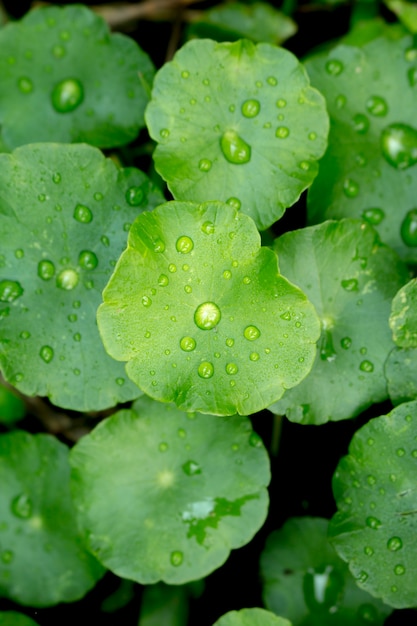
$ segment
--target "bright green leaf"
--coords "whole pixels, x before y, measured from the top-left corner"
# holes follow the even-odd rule
[[[1,626],[38,626],[38,623],[34,621],[30,618],[23,614],[12,611],[5,612],[0,612],[0,622]]]
[[[180,584],[203,577],[221,565],[228,558],[230,550],[248,543],[265,520],[268,502],[266,487],[270,478],[268,457],[259,437],[253,432],[247,418],[236,416],[218,419],[193,413],[187,414],[170,405],[161,404],[144,397],[135,402],[134,411],[122,411],[103,421],[88,435],[79,441],[71,452],[73,494],[81,526],[85,532],[90,550],[107,567],[120,576],[148,584],[161,580],[170,584]]]
[[[392,308],[389,322],[393,335],[394,342],[401,348],[417,348],[417,279],[413,279],[401,288],[395,296],[392,302]]]
[[[215,39],[217,41],[234,41],[241,38],[246,38],[256,42],[261,42],[279,45],[297,32],[297,25],[292,19],[265,2],[255,2],[251,4],[247,4],[235,1],[215,6],[205,11],[198,21],[192,23],[186,32],[189,38],[195,37]]]
[[[145,114],[150,134],[159,143],[153,155],[156,169],[166,181],[176,199],[202,202],[214,199],[224,201],[250,215],[260,229],[264,229],[281,217],[287,207],[292,205],[312,182],[318,171],[317,159],[322,156],[327,144],[328,120],[323,97],[311,87],[304,68],[289,51],[266,44],[255,45],[247,40],[219,44],[210,40],[197,40],[187,43],[156,75],[151,100]]]
[[[96,326],[95,313],[101,298],[101,292],[126,244],[127,231],[138,213],[160,202],[163,196],[151,186],[143,173],[132,168],[117,170],[112,161],[104,158],[99,150],[86,145],[37,144],[20,148],[10,155],[0,154],[0,228],[2,235],[0,263],[0,362],[5,378],[26,394],[49,396],[55,404],[79,410],[99,410],[138,396],[138,390],[126,377],[123,367],[105,354]]]
[[[358,220],[345,219],[339,222],[329,221],[319,225],[287,233],[276,240],[276,248],[282,273],[303,290],[315,306],[322,323],[322,330],[315,362],[310,374],[297,386],[285,392],[284,397],[270,408],[273,412],[287,415],[290,420],[308,424],[319,424],[331,420],[335,421],[355,416],[373,403],[382,401],[388,397],[383,372],[384,363],[393,346],[388,320],[392,298],[408,277],[407,269],[393,250],[381,243],[374,229]]]
[[[404,25],[411,33],[416,34],[417,32],[417,7],[415,2],[408,2],[404,0],[385,0],[385,3],[390,10],[395,14]]]
[[[417,49],[413,48],[411,36],[397,40],[382,36],[359,48],[342,45],[335,48],[328,54],[320,55],[306,63],[313,85],[325,95],[332,123],[328,149],[320,164],[320,171],[310,191],[308,199],[309,222],[316,223],[329,218],[360,217],[375,227],[383,240],[394,248],[407,261],[417,262],[417,211],[415,207],[415,190],[417,186],[417,127],[414,113],[417,93]]]
[[[263,593],[265,605],[271,610],[290,619],[295,626],[366,626],[370,624],[381,626],[391,610],[381,602],[370,597],[368,593],[358,588],[346,565],[337,555],[327,539],[328,519],[304,517],[289,519],[282,528],[269,536],[264,550],[261,556],[261,572],[264,582]]]
[[[21,604],[39,607],[74,601],[85,595],[103,574],[104,570],[94,558],[86,552],[76,524],[75,513],[69,492],[69,477],[68,448],[49,435],[31,435],[22,431],[15,431],[0,437],[0,529],[1,533],[0,554],[0,596],[9,598]]]
[[[389,355],[385,364],[385,373],[389,396],[393,404],[396,405],[413,400],[417,399],[417,349],[413,348],[394,348]]]
[[[11,22],[0,30],[0,122],[3,142],[11,149],[23,144],[41,141],[74,142],[86,142],[102,147],[122,145],[134,139],[144,124],[144,110],[147,103],[154,72],[152,62],[133,40],[121,34],[111,34],[104,20],[85,7],[78,5],[65,7],[45,7],[31,11],[19,22]]]
[[[417,590],[416,586],[417,566],[416,534],[417,530],[417,502],[416,481],[417,459],[417,402],[410,402],[397,407],[387,415],[373,419],[356,432],[349,447],[349,454],[340,461],[333,478],[333,490],[339,510],[331,520],[329,531],[332,543],[341,557],[346,561],[359,586],[388,604],[397,608],[417,606]]]
[[[155,399],[174,402],[182,409],[218,414],[249,414],[261,410],[280,397],[286,388],[296,385],[310,370],[316,350],[315,343],[319,333],[318,321],[312,306],[303,293],[279,274],[276,255],[268,248],[260,247],[260,237],[251,218],[222,203],[212,202],[199,205],[191,203],[169,202],[141,216],[135,221],[129,234],[128,248],[121,257],[113,275],[103,294],[104,303],[98,310],[99,329],[107,350],[115,359],[128,361],[126,371],[142,390]]]
[[[258,608],[252,608],[248,609],[243,609],[239,611],[230,611],[217,620],[213,626],[292,626],[289,621],[281,617],[279,617],[264,609]]]

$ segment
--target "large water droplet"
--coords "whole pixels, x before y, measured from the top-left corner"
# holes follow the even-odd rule
[[[79,264],[83,267],[88,270],[92,270],[96,268],[98,264],[98,259],[95,253],[91,251],[82,251],[79,256]]]
[[[202,473],[201,467],[200,467],[198,463],[192,460],[189,460],[181,466],[183,470],[186,475],[191,476],[197,475]]]
[[[179,551],[173,551],[170,556],[170,561],[173,566],[177,567],[181,565],[183,561],[183,553]]]
[[[384,98],[377,96],[371,96],[366,103],[366,107],[369,113],[374,116],[381,117],[385,116],[388,111],[388,106]]]
[[[24,290],[19,282],[15,281],[8,280],[0,281],[0,302],[7,302],[11,303],[20,297],[24,292]]]
[[[245,338],[250,341],[253,341],[259,338],[260,334],[261,334],[259,329],[255,326],[254,325],[250,325],[245,328],[243,333]]]
[[[417,163],[417,130],[408,125],[400,123],[394,123],[384,129],[381,135],[381,145],[383,154],[388,163],[397,169],[406,169]]]
[[[379,208],[370,208],[365,210],[364,210],[362,214],[362,218],[370,224],[374,226],[380,224],[385,217],[385,214],[383,210]]]
[[[47,345],[45,345],[41,347],[39,354],[42,359],[45,363],[50,363],[52,360],[54,356],[54,352],[53,348]]]
[[[32,503],[28,495],[23,493],[14,498],[11,503],[11,510],[14,515],[22,519],[27,519],[31,517],[32,513]]]
[[[260,104],[258,100],[254,99],[249,99],[242,103],[241,110],[241,111],[244,117],[251,118],[255,117],[259,114],[260,110]]]
[[[190,237],[186,236],[182,236],[177,240],[176,245],[176,247],[177,251],[183,254],[185,254],[189,253],[193,250],[194,246],[194,242],[193,241]]]
[[[56,281],[57,286],[62,289],[67,290],[72,290],[78,284],[79,278],[78,273],[74,270],[69,268],[61,271],[58,275]]]
[[[211,378],[214,374],[214,368],[213,364],[207,361],[204,361],[199,365],[198,370],[198,375],[202,378],[207,379]]]
[[[180,341],[180,346],[183,351],[190,352],[194,350],[196,346],[196,342],[193,338],[189,336],[184,336]]]
[[[141,187],[137,186],[131,186],[126,192],[125,196],[127,203],[131,206],[139,206],[144,198],[144,193]]]
[[[399,550],[403,547],[403,543],[401,539],[399,537],[395,536],[391,538],[390,538],[387,543],[387,547],[389,550],[394,552]]]
[[[78,79],[69,78],[61,81],[55,86],[52,92],[51,97],[52,104],[55,110],[60,113],[67,113],[76,109],[82,102],[84,98],[84,91],[81,83]]]
[[[220,140],[220,147],[225,158],[232,164],[244,164],[250,161],[251,155],[251,147],[233,130],[227,130],[222,136]]]
[[[221,313],[219,307],[215,303],[211,302],[204,302],[198,306],[195,312],[194,316],[194,320],[197,326],[201,329],[205,330],[209,330],[215,327],[219,322],[221,318]]]
[[[417,247],[417,208],[409,211],[402,222],[400,230],[401,236],[406,246],[413,247]]]
[[[83,223],[89,223],[92,221],[93,217],[92,211],[86,206],[81,204],[77,204],[75,208],[73,216],[78,222]]]

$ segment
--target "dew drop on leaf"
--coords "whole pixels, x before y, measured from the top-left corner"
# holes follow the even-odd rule
[[[7,565],[11,563],[14,557],[14,555],[13,551],[9,550],[6,550],[2,552],[1,557],[2,562]]]
[[[202,473],[201,466],[200,468],[199,464],[192,460],[189,460],[181,466],[186,475],[191,476],[197,475]]]
[[[198,375],[202,378],[207,379],[211,378],[214,374],[214,368],[213,364],[207,361],[203,361],[198,367]]]
[[[275,133],[276,137],[283,139],[287,138],[289,135],[289,130],[288,128],[284,126],[281,126],[277,128]]]
[[[92,221],[93,217],[92,211],[86,206],[81,204],[77,204],[75,208],[73,216],[75,220],[81,223],[89,223]],[[103,242],[103,237],[102,240]]]
[[[400,564],[399,564],[394,567],[394,574],[400,576],[405,574],[406,570],[404,566]]]
[[[78,273],[74,270],[69,268],[61,271],[58,275],[56,281],[57,286],[64,290],[72,290],[78,284],[79,278]]]
[[[186,352],[190,352],[194,350],[196,346],[196,342],[193,338],[189,336],[184,336],[180,341],[180,347],[182,350]]]
[[[161,274],[158,279],[158,285],[162,287],[168,286],[169,282],[168,276],[164,275],[166,274]]]
[[[364,604],[359,607],[357,613],[359,618],[362,622],[360,623],[370,624],[374,624],[378,623],[378,612],[376,608],[371,604]]]
[[[42,359],[45,363],[50,363],[52,360],[54,356],[54,352],[53,348],[47,345],[45,345],[41,347],[39,354]]]
[[[159,444],[159,448],[158,448],[160,452],[165,452],[167,451],[169,446],[168,445],[166,442],[162,442]]]
[[[227,161],[233,164],[244,164],[249,162],[251,157],[251,148],[233,129],[225,131],[220,140],[220,146],[223,154]]]
[[[27,77],[20,77],[18,81],[18,87],[21,92],[27,94],[32,92],[33,90],[33,84],[31,80]]]
[[[204,302],[198,306],[195,312],[194,316],[194,320],[196,324],[200,329],[205,330],[209,330],[215,327],[219,322],[221,318],[221,313],[219,307],[215,303],[211,302]]]
[[[347,279],[341,281],[341,285],[343,289],[350,292],[353,291],[357,291],[358,289],[358,283],[357,279]]]
[[[20,283],[16,281],[6,280],[2,280],[0,283],[0,302],[7,302],[11,303],[17,299],[22,295],[24,291]]]
[[[80,80],[69,78],[61,81],[55,86],[52,92],[51,97],[52,104],[55,110],[59,113],[68,113],[74,111],[82,102],[84,98],[84,90]]]
[[[198,164],[199,169],[203,172],[207,172],[211,169],[212,165],[212,161],[208,159],[204,158],[205,159],[201,159]]]
[[[417,67],[413,67],[408,70],[407,75],[408,81],[410,86],[413,87],[417,84]]]
[[[226,373],[230,375],[233,375],[237,373],[238,371],[238,366],[234,363],[228,363],[226,366]]]
[[[373,226],[376,226],[381,223],[384,218],[385,218],[385,214],[383,210],[379,208],[370,208],[363,211],[362,215],[362,219],[366,221]]]
[[[372,547],[368,546],[367,545],[364,549],[364,553],[368,556],[372,556],[374,553],[374,551]]]
[[[161,253],[165,251],[165,243],[160,239],[156,239],[153,245],[154,252]]]
[[[353,118],[353,126],[355,131],[360,134],[364,134],[368,131],[369,127],[369,121],[367,117],[363,114],[357,113]]]
[[[404,243],[410,247],[417,247],[417,209],[411,209],[406,215],[404,219],[401,224],[400,233]]]
[[[201,228],[202,232],[208,235],[211,234],[213,234],[215,231],[215,225],[210,221],[206,221],[202,224]]]
[[[254,99],[249,99],[242,103],[241,109],[242,115],[248,118],[253,118],[257,116],[259,114],[260,110],[260,104],[258,100]]]
[[[325,67],[326,71],[329,75],[336,76],[341,74],[344,68],[344,66],[342,62],[336,59],[332,59],[327,62]]]
[[[32,503],[28,495],[23,493],[14,498],[11,503],[11,510],[14,515],[19,518],[23,519],[27,519],[31,517],[32,513]]]
[[[364,372],[369,373],[373,372],[374,368],[374,366],[372,362],[368,360],[365,360],[360,363],[359,369]]]
[[[96,268],[98,264],[98,259],[95,253],[91,251],[82,251],[79,256],[79,264],[84,268],[88,270],[92,270]]]
[[[375,517],[371,516],[370,516],[366,518],[366,525],[370,528],[375,530],[381,527],[381,521]]]
[[[125,198],[128,204],[135,207],[140,205],[144,198],[144,193],[141,187],[137,186],[132,186],[126,191]]]
[[[383,97],[377,96],[371,96],[368,100],[366,104],[367,111],[373,116],[382,117],[386,115],[388,111],[388,106],[386,102]]]
[[[238,198],[232,197],[230,197],[230,198],[226,200],[226,203],[233,207],[234,209],[239,210],[241,207],[241,202]]]
[[[346,197],[351,198],[353,198],[357,196],[359,192],[359,185],[353,180],[349,178],[344,181],[343,187],[343,191]]]
[[[401,549],[403,546],[402,540],[399,537],[395,536],[391,538],[390,538],[387,543],[387,547],[390,551],[395,552]]]
[[[251,352],[249,357],[251,361],[256,362],[254,361],[258,361],[260,357],[259,353],[255,352]]]
[[[394,123],[382,130],[381,139],[382,154],[390,165],[397,169],[406,169],[417,163],[417,130],[408,125],[400,123]]]
[[[141,302],[142,300],[142,305],[147,308],[151,306],[152,305],[152,301],[150,297],[146,296],[143,296]]]
[[[168,271],[171,273],[175,273],[177,270],[177,268],[175,264],[172,263],[168,265]]]
[[[170,556],[170,560],[172,565],[176,567],[180,566],[182,564],[183,560],[183,553],[179,551],[173,551]]]
[[[190,237],[186,236],[182,236],[177,240],[176,245],[176,247],[177,251],[183,254],[185,254],[189,253],[193,250],[194,246],[194,242],[193,241]]]
[[[245,338],[250,341],[253,341],[259,338],[260,334],[260,330],[255,326],[253,325],[249,325],[244,329],[244,333],[243,333]]]

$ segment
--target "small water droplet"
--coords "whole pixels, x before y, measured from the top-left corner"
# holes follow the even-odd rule
[[[234,339],[232,338],[227,338],[225,343],[228,347],[232,347],[234,344]]]
[[[417,163],[417,130],[408,125],[400,123],[394,123],[384,129],[381,135],[381,146],[383,155],[390,165],[397,169],[406,169]]]
[[[192,293],[192,287],[189,285],[185,285],[184,288],[184,290],[187,294]]]
[[[366,115],[358,113],[353,118],[353,127],[356,132],[360,134],[364,134],[368,131],[369,127],[369,121]]]
[[[194,476],[202,473],[201,467],[200,467],[198,463],[192,460],[189,460],[181,466],[185,474],[189,476]]]
[[[375,476],[371,475],[370,474],[367,478],[367,481],[370,486],[372,486],[376,484],[376,480]]]
[[[346,197],[351,198],[353,198],[357,196],[359,192],[359,185],[353,180],[349,178],[344,181],[343,187],[343,191]]]
[[[30,332],[26,331],[22,331],[20,334],[20,337],[25,340],[29,338],[30,338],[31,335]]]
[[[231,279],[232,275],[231,271],[229,270],[225,270],[222,275],[224,279],[228,280]]]
[[[205,234],[213,234],[215,231],[215,225],[210,221],[206,221],[202,224],[201,229]]]
[[[73,216],[75,220],[79,222],[84,224],[89,223],[92,221],[93,217],[92,211],[86,206],[81,204],[77,204],[75,208]]]
[[[193,338],[189,336],[184,336],[180,341],[180,347],[182,350],[186,352],[190,352],[194,350],[196,346],[196,342]]]
[[[336,98],[335,100],[336,108],[341,109],[345,106],[347,101],[346,97],[342,94],[339,94]]]
[[[372,556],[374,553],[374,551],[372,547],[368,546],[367,545],[364,549],[364,553],[368,556]]]
[[[45,363],[50,363],[52,360],[54,356],[54,351],[52,347],[47,345],[45,345],[41,347],[39,354],[42,359]]]
[[[169,282],[168,276],[164,275],[166,274],[161,274],[158,279],[158,285],[162,287],[168,286]]]
[[[277,79],[273,76],[269,76],[266,81],[269,85],[274,86],[276,86],[278,83]]]
[[[251,352],[249,356],[250,360],[254,362],[258,361],[260,357],[259,353],[255,352]]]
[[[238,371],[238,366],[234,363],[228,363],[226,366],[226,370],[227,374],[231,375],[235,375]]]
[[[165,442],[161,442],[158,447],[160,452],[165,452],[167,451],[169,447],[167,443]]]
[[[360,363],[359,369],[364,372],[369,373],[370,373],[374,371],[374,366],[372,362],[368,360],[365,360]]]
[[[13,551],[9,550],[6,550],[2,552],[1,557],[2,562],[7,565],[11,563],[14,557],[14,555]]]
[[[387,103],[383,97],[377,96],[371,96],[368,100],[366,104],[367,111],[373,116],[382,117],[386,115],[388,111],[388,107]]]
[[[154,252],[159,253],[163,253],[165,250],[165,244],[161,239],[157,238],[153,243],[153,248]]]
[[[168,265],[168,270],[170,273],[174,273],[178,270],[177,269],[176,265],[171,263],[171,264]]]
[[[212,166],[212,162],[210,159],[204,158],[199,161],[198,166],[201,172],[209,172]]]
[[[289,130],[288,128],[284,126],[281,126],[277,128],[275,133],[276,137],[281,138],[283,139],[288,137],[289,135]]]
[[[366,518],[366,522],[367,526],[375,530],[381,527],[382,525],[381,521],[375,517],[371,516],[370,516]]]
[[[400,576],[405,574],[406,570],[404,566],[400,564],[399,564],[394,567],[394,574]]]
[[[19,282],[15,281],[7,280],[2,280],[0,283],[0,302],[6,302],[10,303],[21,297],[24,292],[24,290]]]
[[[31,517],[32,513],[32,503],[28,495],[23,493],[14,498],[11,503],[11,510],[14,515],[22,519],[27,519]]]
[[[194,320],[196,324],[200,329],[205,330],[209,330],[215,327],[219,322],[221,318],[221,313],[219,307],[215,303],[211,302],[204,302],[198,306],[194,314]]]
[[[399,550],[403,547],[403,543],[401,539],[399,537],[395,536],[391,538],[390,538],[387,543],[387,547],[390,551],[395,552]]]
[[[331,59],[326,63],[325,67],[326,71],[329,75],[336,76],[340,75],[342,72],[344,68],[344,66],[342,62],[336,59]]]
[[[253,118],[257,116],[259,114],[261,106],[259,101],[255,99],[249,99],[242,103],[241,109],[242,115],[248,118]]]
[[[74,111],[82,102],[84,98],[84,90],[80,81],[73,78],[69,78],[61,81],[55,86],[52,92],[51,97],[52,104],[55,110],[59,113],[68,113]]]
[[[233,207],[236,210],[240,210],[241,206],[241,202],[238,198],[232,197],[230,197],[230,198],[226,200],[226,203]]]
[[[396,451],[397,456],[402,457],[405,455],[405,452],[404,448],[398,448]]]
[[[401,224],[400,233],[404,243],[409,247],[417,247],[417,208],[409,210]]]
[[[82,338],[82,337],[80,333],[75,333],[73,336],[73,340],[77,342],[80,342]]]
[[[135,207],[140,205],[144,198],[144,194],[143,189],[139,186],[132,186],[126,191],[125,196],[126,202],[131,206]]]
[[[367,444],[370,446],[374,445],[375,441],[373,438],[369,437],[367,440]]]
[[[260,334],[261,334],[259,329],[255,326],[254,325],[250,325],[245,328],[243,333],[245,338],[250,341],[253,341],[259,338]]]
[[[251,148],[233,129],[225,131],[220,140],[220,146],[223,154],[227,161],[233,164],[244,164],[249,162],[251,157]]]
[[[170,556],[170,561],[173,566],[177,567],[181,565],[183,561],[183,553],[179,551],[173,551]]]
[[[308,139],[311,141],[312,141],[316,140],[317,136],[318,135],[314,132],[310,132],[308,135]]]
[[[20,77],[18,81],[18,87],[21,92],[27,94],[32,92],[33,90],[33,83],[30,78],[26,77]]]
[[[151,306],[152,302],[151,298],[145,295],[144,297],[143,295],[141,302],[142,300],[142,305],[147,308]]]
[[[115,379],[116,384],[120,386],[123,386],[125,383],[125,379],[121,377],[119,377]]]
[[[98,259],[95,253],[91,251],[82,251],[79,256],[79,265],[88,270],[93,270],[97,267],[98,263]]]
[[[213,364],[207,361],[204,361],[199,365],[198,370],[198,375],[202,378],[207,379],[211,378],[214,374],[214,368]]]
[[[56,279],[56,285],[60,288],[66,290],[71,290],[75,288],[79,281],[79,277],[77,272],[74,270],[69,268],[61,271],[58,275]]]
[[[357,279],[351,278],[353,279],[349,279],[343,280],[341,281],[341,285],[343,289],[350,292],[354,291],[358,291],[358,283]]]
[[[380,224],[385,217],[385,214],[383,210],[379,208],[370,208],[363,211],[362,215],[362,219],[366,221],[370,224],[374,226]]]
[[[182,236],[177,240],[176,245],[176,247],[177,251],[183,254],[185,254],[189,253],[193,250],[194,246],[194,242],[193,241],[190,237],[186,236]]]

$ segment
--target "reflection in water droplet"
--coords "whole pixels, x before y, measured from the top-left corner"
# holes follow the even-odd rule
[[[260,104],[258,100],[254,99],[248,99],[242,104],[241,109],[243,116],[250,118],[256,117],[259,114],[260,110]]]
[[[61,271],[58,275],[56,281],[56,285],[60,288],[66,290],[71,290],[77,286],[79,279],[78,273],[74,270],[69,268]]]
[[[199,169],[203,172],[209,172],[212,166],[212,161],[209,159],[201,159],[198,164]]]
[[[14,515],[22,519],[27,519],[31,517],[32,513],[32,503],[28,495],[23,493],[14,498],[11,503],[11,510]]]
[[[395,536],[391,538],[390,538],[387,543],[387,547],[390,551],[395,552],[399,550],[403,547],[403,543],[401,539],[399,537]]]
[[[181,565],[183,561],[183,553],[179,551],[173,551],[170,556],[170,561],[173,566],[177,567]]]
[[[251,148],[233,129],[225,131],[220,140],[220,146],[224,156],[230,163],[239,165],[240,164],[244,164],[250,161],[251,155]]]
[[[389,164],[398,169],[406,169],[417,163],[417,130],[408,125],[400,123],[395,123],[385,128],[381,135],[381,145],[383,155]]]
[[[144,198],[144,193],[141,187],[137,186],[132,186],[126,191],[125,198],[128,204],[135,207],[140,205]]]
[[[402,220],[400,231],[402,239],[406,246],[413,247],[417,247],[417,208],[409,210],[406,215],[403,221]]]
[[[256,326],[250,325],[245,328],[243,333],[245,338],[250,341],[253,341],[259,338],[260,334],[261,334],[259,329]]]
[[[192,251],[194,247],[194,243],[192,239],[190,237],[186,236],[181,236],[177,241],[176,243],[176,247],[177,251],[183,254],[186,254]]]
[[[76,79],[70,78],[60,81],[54,88],[51,95],[52,104],[55,110],[60,113],[68,113],[74,111],[82,102],[84,98],[84,90],[80,81]]]
[[[89,223],[92,221],[93,217],[92,211],[86,206],[81,204],[77,204],[75,208],[73,216],[75,220],[76,220],[81,223]]]
[[[53,348],[47,345],[41,347],[40,352],[39,351],[40,356],[45,363],[50,363],[52,360],[54,356],[54,352]]]
[[[369,127],[369,122],[368,118],[364,115],[359,113],[360,114],[356,114],[353,118],[353,126],[355,131],[360,134],[364,134],[368,131]]]
[[[98,259],[95,253],[91,251],[82,251],[79,256],[79,262],[80,266],[81,266],[88,270],[93,270],[97,267],[98,263]]]
[[[10,303],[21,297],[24,292],[24,290],[19,282],[15,281],[7,280],[2,280],[0,283],[0,302],[8,302]]]
[[[186,336],[180,340],[180,347],[183,351],[190,352],[194,350],[196,346],[196,342],[192,337]]]
[[[344,68],[344,66],[342,62],[336,59],[330,59],[326,64],[325,68],[327,73],[331,75],[336,76],[341,74]]]
[[[385,217],[385,214],[383,210],[379,208],[371,208],[363,211],[362,218],[370,224],[374,226],[380,224]]]
[[[358,290],[358,283],[357,279],[351,279],[342,280],[341,283],[342,288],[349,292]]]
[[[209,330],[215,327],[219,322],[221,318],[221,313],[219,307],[215,303],[211,302],[206,302],[199,305],[196,310],[194,314],[194,320],[196,324],[200,329],[205,330]]]
[[[371,96],[366,103],[366,107],[369,113],[374,116],[381,117],[386,115],[388,111],[388,106],[386,102],[383,97],[377,96]]]
[[[198,370],[198,375],[202,378],[207,379],[211,378],[214,374],[214,368],[213,364],[207,361],[204,361],[199,365]]]

